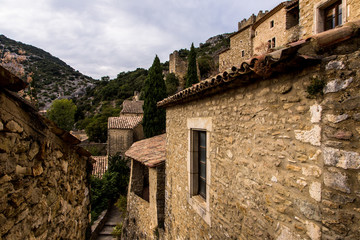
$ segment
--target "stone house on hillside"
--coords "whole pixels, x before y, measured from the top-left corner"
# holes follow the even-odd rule
[[[133,142],[140,140],[144,138],[142,123],[143,113],[143,105],[144,101],[139,100],[139,93],[135,92],[133,101],[127,100],[123,101],[122,110],[119,117],[110,117],[108,120],[108,155],[114,155],[118,152],[124,154],[126,150],[130,147]]]
[[[98,177],[98,178],[102,178],[105,173],[108,169],[108,156],[92,156],[93,161],[94,159],[93,166],[92,175]]]
[[[81,142],[67,132],[57,127],[54,123],[40,115],[31,105],[12,91],[19,91],[27,85],[21,80],[0,66],[0,239],[85,239],[89,228],[90,207],[89,182],[92,165],[92,161],[88,152],[76,145]]]
[[[275,239],[279,240],[300,239],[360,239],[360,94],[360,19],[313,36],[306,41],[298,41],[285,48],[256,57],[213,78],[207,79],[159,102],[157,106],[166,108],[166,132],[165,239]]]
[[[340,26],[345,23],[360,18],[360,4],[358,0],[316,0],[312,1],[306,0],[293,0],[282,2],[270,11],[263,14],[259,14],[255,19],[253,15],[247,20],[239,23],[239,31],[230,37],[230,49],[219,54],[219,71],[222,72],[234,66],[239,66],[239,64],[255,55],[260,55],[266,52],[283,47],[290,43],[301,39],[305,39],[315,34]]]
[[[125,230],[123,236],[124,239],[136,239],[136,235],[141,238],[156,239],[157,235],[161,234],[164,227],[165,193],[165,146],[166,134],[162,134],[157,136],[139,141],[133,144],[130,149],[126,151],[125,155],[131,159],[131,171],[128,194],[127,219],[124,225]]]

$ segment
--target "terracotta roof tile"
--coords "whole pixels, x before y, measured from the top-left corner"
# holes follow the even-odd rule
[[[317,55],[317,52],[323,48],[331,46],[351,38],[359,32],[360,26],[360,20],[349,22],[340,27],[317,34],[305,40],[299,40],[298,42],[290,43],[282,49],[269,53],[260,56],[256,56],[248,60],[241,63],[240,66],[234,66],[220,74],[204,80],[169,97],[157,103],[158,107],[165,107],[187,101],[209,94],[220,91],[226,87],[228,83],[232,82],[240,85],[242,84],[246,84],[258,78],[266,78],[276,73],[289,71],[292,67],[296,68],[319,61],[322,57]]]
[[[131,158],[142,163],[143,164],[149,167],[156,167],[156,166],[161,164],[161,163],[165,162],[166,156],[165,152],[166,138],[166,134],[162,134],[157,136],[139,141],[134,143],[125,153],[126,156]]]
[[[121,113],[125,113],[142,114],[143,112],[143,105],[144,101],[140,100],[139,101],[135,101],[125,100],[123,103],[123,108],[121,112]]]
[[[132,129],[134,128],[141,123],[143,117],[141,116],[120,116],[118,117],[109,117],[108,120],[108,129]]]
[[[102,177],[108,168],[108,156],[92,156],[92,159],[96,162],[92,164],[94,165],[93,166],[92,175],[99,177],[97,178],[102,178]]]

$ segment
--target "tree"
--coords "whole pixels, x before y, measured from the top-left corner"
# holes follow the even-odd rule
[[[185,88],[190,87],[194,84],[199,82],[197,72],[196,58],[196,54],[195,49],[193,43],[192,43],[188,57],[188,67],[187,72],[186,83]]]
[[[175,94],[179,85],[179,81],[175,74],[173,73],[169,73],[166,77],[165,84],[166,84],[167,96]]]
[[[144,103],[143,107],[144,111],[143,126],[145,137],[148,138],[163,133],[165,130],[165,124],[166,120],[165,113],[165,109],[161,108],[157,108],[157,102],[165,98],[166,94],[165,80],[164,82],[160,61],[157,55],[149,71],[148,77],[145,81],[144,86]]]
[[[54,100],[48,112],[47,113],[48,118],[53,121],[61,128],[65,130],[70,131],[73,127],[75,120],[75,113],[77,109],[76,105],[71,101],[73,100],[64,99]]]

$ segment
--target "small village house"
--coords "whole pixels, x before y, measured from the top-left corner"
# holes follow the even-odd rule
[[[142,238],[155,239],[164,228],[165,192],[165,146],[166,134],[162,134],[154,137],[139,141],[133,144],[130,149],[126,151],[125,155],[131,159],[131,171],[128,194],[128,208],[127,206],[128,215],[124,229],[127,229],[124,233],[125,239],[135,239],[137,235]]]

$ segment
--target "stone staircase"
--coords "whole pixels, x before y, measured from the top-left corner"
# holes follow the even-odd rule
[[[117,239],[112,236],[113,229],[115,226],[123,221],[123,217],[121,215],[120,211],[114,206],[112,206],[107,220],[105,223],[103,228],[99,234],[97,240],[112,240]]]

